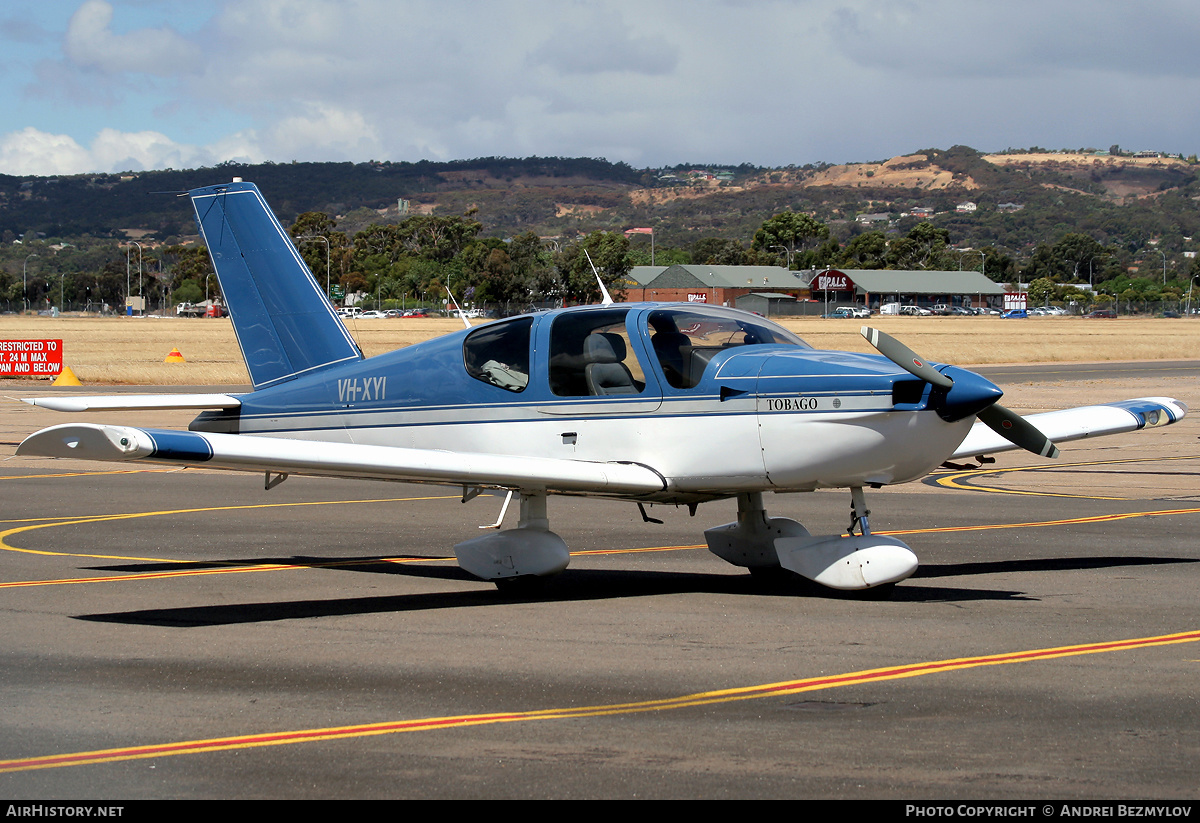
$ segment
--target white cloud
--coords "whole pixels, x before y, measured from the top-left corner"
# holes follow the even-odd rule
[[[101,129],[86,148],[67,135],[47,133],[29,127],[0,136],[0,173],[15,175],[59,175],[104,172],[136,171],[169,168],[191,168],[214,165],[227,160],[262,162],[270,158],[260,148],[252,132],[233,135],[209,146],[181,144],[161,133],[152,131],[122,132],[109,128]]]
[[[319,160],[367,159],[381,156],[382,144],[376,130],[361,113],[325,104],[306,104],[301,111],[283,118],[273,125],[266,134],[266,142],[273,155],[290,159]]]
[[[843,2],[831,10],[825,22],[832,42],[850,59],[863,65],[929,77],[1020,77],[1026,80],[1086,71],[1102,75],[1118,73],[1148,76],[1196,76],[1200,66],[1194,44],[1200,36],[1200,7],[1182,0],[1159,0],[1150,4],[1098,4],[1075,1],[1046,3],[1041,0],[1011,0],[1003,4],[948,0],[897,0],[891,3]]]
[[[61,23],[61,55],[41,54],[25,94],[56,117],[23,118],[19,103],[6,109],[8,122],[40,128],[38,139],[17,131],[1,139],[24,168],[39,151],[45,166],[188,165],[233,159],[434,160],[496,155],[605,156],[638,164],[715,161],[776,164],[875,159],[922,147],[964,143],[985,149],[1016,145],[1156,145],[1155,133],[1177,150],[1194,150],[1196,92],[1200,86],[1200,8],[1190,0],[1152,0],[1149,7],[1013,0],[1007,5],[971,0],[560,0],[223,0],[207,8],[131,0],[79,0],[74,15]]]
[[[0,136],[0,172],[13,175],[47,175],[70,174],[88,170],[91,155],[69,136],[49,134],[29,126],[19,131]]]
[[[90,147],[91,162],[98,168],[110,171],[127,170],[140,170],[169,167],[176,168],[186,168],[191,166],[200,154],[195,147],[177,144],[165,135],[157,132],[147,131],[132,133],[123,133],[106,127],[99,132]]]
[[[119,35],[111,30],[113,7],[103,0],[86,0],[71,18],[63,43],[64,54],[77,66],[107,74],[118,74],[130,72],[157,75],[175,75],[182,69],[188,70],[198,57],[199,49],[169,28],[142,29]]]
[[[555,32],[536,47],[530,55],[531,62],[565,74],[592,74],[604,72],[658,75],[668,74],[677,66],[678,50],[660,35],[636,34],[633,26],[616,13],[610,10],[605,13],[594,13]]]

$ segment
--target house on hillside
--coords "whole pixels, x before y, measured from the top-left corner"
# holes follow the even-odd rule
[[[890,214],[886,213],[871,213],[869,214],[861,214],[856,217],[856,222],[866,225],[886,224],[890,222]]]

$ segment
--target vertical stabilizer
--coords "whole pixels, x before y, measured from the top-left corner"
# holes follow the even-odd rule
[[[330,365],[362,359],[361,352],[255,185],[243,181],[189,191],[200,231],[209,251],[254,388],[263,388]]]

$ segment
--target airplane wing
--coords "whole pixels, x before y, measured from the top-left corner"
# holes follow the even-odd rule
[[[1186,415],[1188,407],[1178,400],[1164,397],[1150,397],[1031,415],[1023,418],[1036,426],[1049,440],[1059,443],[1100,436],[1127,432],[1174,423]],[[954,460],[1022,448],[994,431],[981,422],[976,422],[966,438],[948,460]]]
[[[163,394],[159,395],[115,395],[111,396],[89,395],[64,395],[44,397],[22,398],[28,404],[57,411],[67,412],[129,410],[197,410],[238,408],[242,404],[238,398],[227,394]]]
[[[663,476],[648,466],[625,462],[602,463],[551,458],[508,456],[299,440],[258,436],[161,430],[98,424],[64,424],[44,429],[29,436],[17,447],[16,454],[119,462],[139,461],[224,469],[415,482],[428,482],[569,493],[576,492],[618,496],[648,494],[666,490],[667,484]]]

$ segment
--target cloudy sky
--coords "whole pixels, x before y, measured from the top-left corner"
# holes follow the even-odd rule
[[[624,161],[637,167],[697,163],[777,165],[877,160],[923,148],[967,144],[986,151],[1034,145],[1050,148],[1092,146],[1200,153],[1200,3],[1188,0],[1100,3],[1077,0],[329,0],[7,0],[0,10],[0,173],[44,175],[210,165],[227,160],[443,160],[490,156],[589,156]]]

